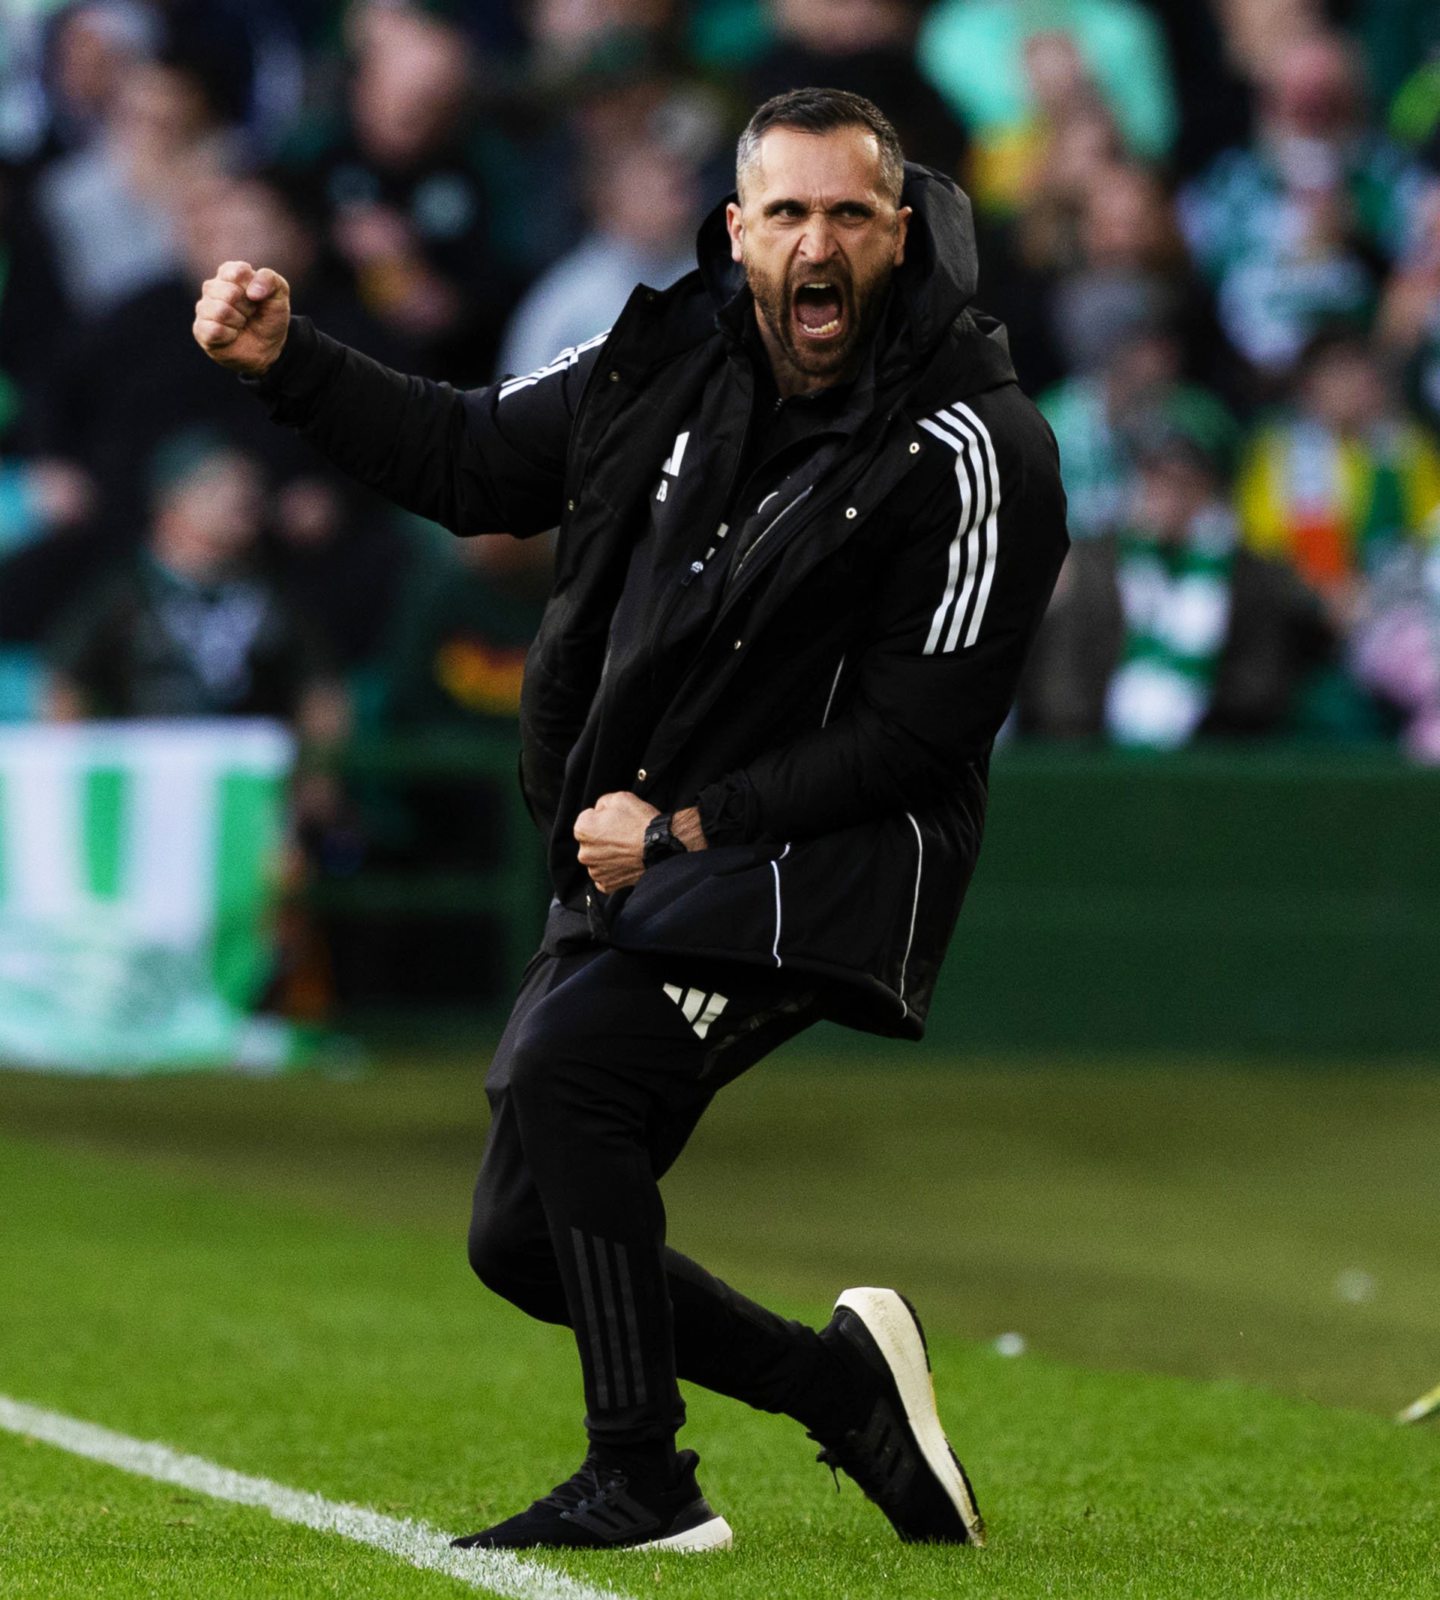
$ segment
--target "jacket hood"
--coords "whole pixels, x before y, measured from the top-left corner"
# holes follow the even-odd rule
[[[893,280],[893,303],[880,338],[887,345],[898,342],[911,362],[931,351],[973,300],[978,278],[978,258],[970,199],[952,180],[927,167],[907,162],[901,204],[912,208],[904,259]],[[696,238],[699,272],[723,321],[730,322],[750,301],[743,267],[731,259],[725,207],[738,198],[733,192],[707,215]]]

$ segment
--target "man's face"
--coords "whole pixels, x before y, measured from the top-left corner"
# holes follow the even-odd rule
[[[257,466],[246,456],[220,451],[204,461],[164,493],[156,510],[154,552],[166,563],[193,576],[220,572],[254,545],[261,532],[264,513],[264,486]]]
[[[1359,435],[1384,419],[1389,406],[1386,383],[1382,372],[1368,349],[1343,345],[1317,358],[1300,386],[1303,408],[1333,431],[1345,436]]]
[[[726,209],[733,259],[743,264],[756,304],[760,328],[782,394],[806,392],[852,376],[893,272],[903,259],[909,208],[899,208],[881,186],[880,149],[873,133],[856,126],[818,135],[776,126],[762,136],[758,160],[743,177],[740,201]]]

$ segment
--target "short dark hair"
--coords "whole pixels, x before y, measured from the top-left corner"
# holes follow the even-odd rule
[[[895,129],[878,107],[860,95],[834,88],[805,88],[792,90],[771,98],[757,109],[738,140],[736,161],[737,187],[745,172],[758,161],[760,140],[772,127],[787,127],[813,134],[822,134],[849,127],[862,127],[875,137],[879,146],[881,184],[898,206],[904,180],[904,155]]]

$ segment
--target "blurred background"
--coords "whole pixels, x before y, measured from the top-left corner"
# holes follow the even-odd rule
[[[609,325],[635,281],[667,285],[690,266],[698,218],[731,188],[734,136],[763,97],[808,82],[861,91],[895,121],[910,157],[954,175],[973,197],[981,240],[980,303],[1008,323],[1016,367],[1058,436],[1074,545],[996,760],[991,835],[937,1005],[934,1035],[963,1048],[1423,1053],[1440,1026],[1440,851],[1440,7],[1422,0],[858,0],[93,0],[7,0],[0,21],[0,1056],[18,1064],[127,1070],[205,1062],[287,1063],[318,1030],[416,1038],[493,1024],[533,943],[545,897],[538,847],[514,793],[515,715],[523,657],[548,586],[546,541],[455,540],[380,503],[330,472],[191,343],[197,284],[230,256],[278,267],[321,328],[391,364],[469,386],[530,369]]]

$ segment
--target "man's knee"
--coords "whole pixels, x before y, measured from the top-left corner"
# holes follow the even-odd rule
[[[511,1230],[494,1210],[477,1206],[471,1219],[467,1243],[467,1251],[471,1269],[486,1287],[506,1298],[513,1279],[519,1275],[521,1253]]]
[[[539,1234],[495,1207],[478,1204],[472,1216],[467,1244],[470,1267],[488,1289],[535,1317],[549,1321],[565,1321],[563,1293],[548,1233]]]
[[[595,1043],[594,1034],[570,1008],[546,1003],[537,1008],[520,1030],[511,1047],[507,1067],[506,1089],[522,1119],[535,1110],[552,1110],[571,1099],[577,1081],[576,1066],[583,1064]]]

